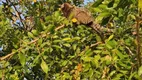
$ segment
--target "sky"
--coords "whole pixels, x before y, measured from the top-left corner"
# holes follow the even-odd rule
[[[93,2],[93,0],[84,0],[84,4],[87,4],[87,2]]]

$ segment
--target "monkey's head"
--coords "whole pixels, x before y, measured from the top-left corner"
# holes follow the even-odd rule
[[[64,16],[67,17],[68,17],[69,14],[74,7],[75,6],[73,6],[68,3],[64,3],[61,5],[61,9],[62,11]]]
[[[73,8],[73,6],[68,3],[63,3],[61,6],[61,10],[67,10]]]

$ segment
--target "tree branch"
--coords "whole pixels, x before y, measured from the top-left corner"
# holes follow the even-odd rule
[[[6,55],[7,56],[0,57],[0,61],[4,60],[14,55],[15,54],[17,53],[15,52],[22,50],[20,49],[25,48],[23,46],[18,49],[16,50],[18,51],[12,52],[11,53]],[[29,45],[38,41],[40,38],[35,38],[35,39],[31,41],[28,43],[27,44]],[[59,26],[56,28],[55,27],[55,31],[56,31],[64,27],[64,23],[63,25]],[[42,39],[44,37],[45,37],[51,33],[49,32],[46,34],[41,34]]]
[[[15,16],[18,16],[19,19],[24,28],[25,28],[25,26],[22,19],[20,15],[20,13],[17,9],[15,5],[13,5],[13,4],[10,0],[6,0],[9,1],[14,8],[16,12],[17,15]]]
[[[136,29],[136,34],[137,32],[136,36],[137,46],[137,51],[136,49],[137,55],[138,65],[138,69],[141,65],[141,59],[140,46],[140,39],[139,30],[140,22],[139,24],[140,21],[138,16],[137,18],[136,22],[137,20]]]

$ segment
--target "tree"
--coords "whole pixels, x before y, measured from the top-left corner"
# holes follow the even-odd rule
[[[97,0],[84,5],[82,0],[46,0],[5,0],[0,7],[0,46],[3,46],[3,52],[0,56],[0,78],[4,80],[21,80],[25,79],[30,80],[51,80],[83,80],[106,79],[108,80],[127,79],[131,80],[136,79],[141,79],[141,61],[140,56],[141,51],[138,51],[141,45],[140,41],[141,40],[142,31],[141,27],[135,27],[141,24],[137,6],[138,3],[137,0]],[[101,43],[101,37],[94,32],[91,28],[85,25],[75,25],[73,21],[68,20],[63,16],[59,6],[64,2],[68,2],[77,6],[83,6],[87,8],[92,14],[94,18],[96,23],[98,23],[104,27],[114,29],[113,33],[102,32],[104,33],[105,43]]]

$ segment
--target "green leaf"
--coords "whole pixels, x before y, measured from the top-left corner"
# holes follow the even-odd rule
[[[58,11],[55,12],[55,17],[59,17],[60,16],[60,12]]]
[[[41,37],[38,41],[38,44],[41,45],[43,41],[43,39]]]
[[[46,46],[50,45],[50,43],[49,42],[45,42],[41,44],[40,47],[41,48],[45,47]]]
[[[138,73],[134,72],[130,75],[130,76],[128,80],[132,80],[132,79],[134,76],[135,75]]]
[[[86,49],[85,55],[86,54],[88,56],[92,55],[92,53],[93,53],[91,49]]]
[[[89,62],[94,58],[85,56],[80,58],[82,59],[82,60],[86,62]]]
[[[124,56],[119,50],[115,49],[112,51],[114,52],[118,55],[120,59],[124,59]]]
[[[0,70],[0,77],[1,79],[3,75],[2,72],[4,70]]]
[[[96,0],[94,4],[93,3],[93,7],[96,7],[101,4],[103,0]]]
[[[103,12],[101,13],[100,14],[96,19],[98,23],[99,22],[103,20],[103,18],[105,18],[111,15],[110,14],[109,12]]]
[[[59,36],[55,35],[51,38],[59,38]]]
[[[47,74],[48,74],[48,69],[49,71],[48,66],[44,60],[42,59],[41,65],[40,65],[43,71]]]
[[[0,61],[1,66],[6,67],[8,67],[10,65],[8,61],[7,63],[6,59],[5,61],[3,60],[4,61]]]
[[[73,40],[80,40],[82,38],[78,37],[74,37]]]
[[[92,69],[90,69],[87,75],[90,77],[94,76],[93,75],[93,71],[94,72]]]
[[[53,50],[53,48],[49,48],[49,51],[52,52]]]
[[[36,30],[32,30],[33,35],[38,35],[38,31]]]
[[[110,72],[109,76],[113,76],[116,72],[117,71],[114,71]]]
[[[112,36],[111,34],[107,40],[108,41],[109,41],[114,37],[113,33]]]
[[[113,48],[111,45],[107,44],[106,43],[106,48],[111,49]]]
[[[67,44],[63,44],[64,46],[69,47],[72,45],[65,43]]]
[[[84,69],[84,71],[88,71],[91,67],[90,63],[85,63],[84,65],[83,63]]]
[[[97,53],[101,53],[103,51],[101,50],[95,50],[92,52]]]
[[[104,47],[102,46],[97,46],[96,48],[100,50],[104,49]]]
[[[34,38],[34,35],[30,32],[28,32],[28,35],[30,38]]]
[[[60,40],[54,40],[53,43],[60,43],[62,41]]]
[[[40,17],[35,17],[35,24],[37,27],[37,28],[38,31],[42,31],[43,30],[43,26],[40,19],[38,18]]]
[[[65,66],[68,62],[69,61],[65,60],[62,62],[62,66]]]
[[[123,74],[117,74],[116,77],[115,77],[111,80],[121,80],[121,76],[122,78]]]
[[[20,60],[21,66],[22,64],[23,68],[26,62],[26,58],[25,54],[19,53],[18,55]]]
[[[99,8],[94,8],[94,11],[97,12],[101,12],[103,11]]]
[[[44,53],[43,51],[42,53],[41,53],[37,56],[36,57],[33,62],[35,64],[39,62],[40,58]]]
[[[103,4],[102,4],[98,6],[100,7],[99,8],[103,9],[107,9],[107,5]]]
[[[106,51],[102,51],[102,54],[110,54],[110,51],[108,50],[104,50]]]
[[[142,76],[142,66],[141,66],[138,71],[138,75],[141,76]]]
[[[93,61],[96,67],[97,68],[98,68],[100,63],[99,62],[100,58],[101,59],[100,55],[97,55],[95,56]]]
[[[96,33],[96,38],[97,42],[101,42],[101,37],[97,34]]]
[[[34,59],[33,64],[39,63],[38,62],[41,55],[39,55]]]
[[[71,80],[71,77],[69,73],[65,72],[64,71],[62,78],[62,80]]]
[[[76,52],[76,53],[80,53],[81,51],[79,47],[77,47]]]
[[[121,0],[115,0],[114,5],[113,3],[113,8],[116,8],[120,1]]]
[[[70,38],[64,38],[61,40],[66,41],[73,40]]]
[[[139,13],[141,9],[142,12],[142,0],[139,0],[138,3]]]
[[[72,48],[73,46],[73,50],[76,50],[77,44],[73,44]]]

